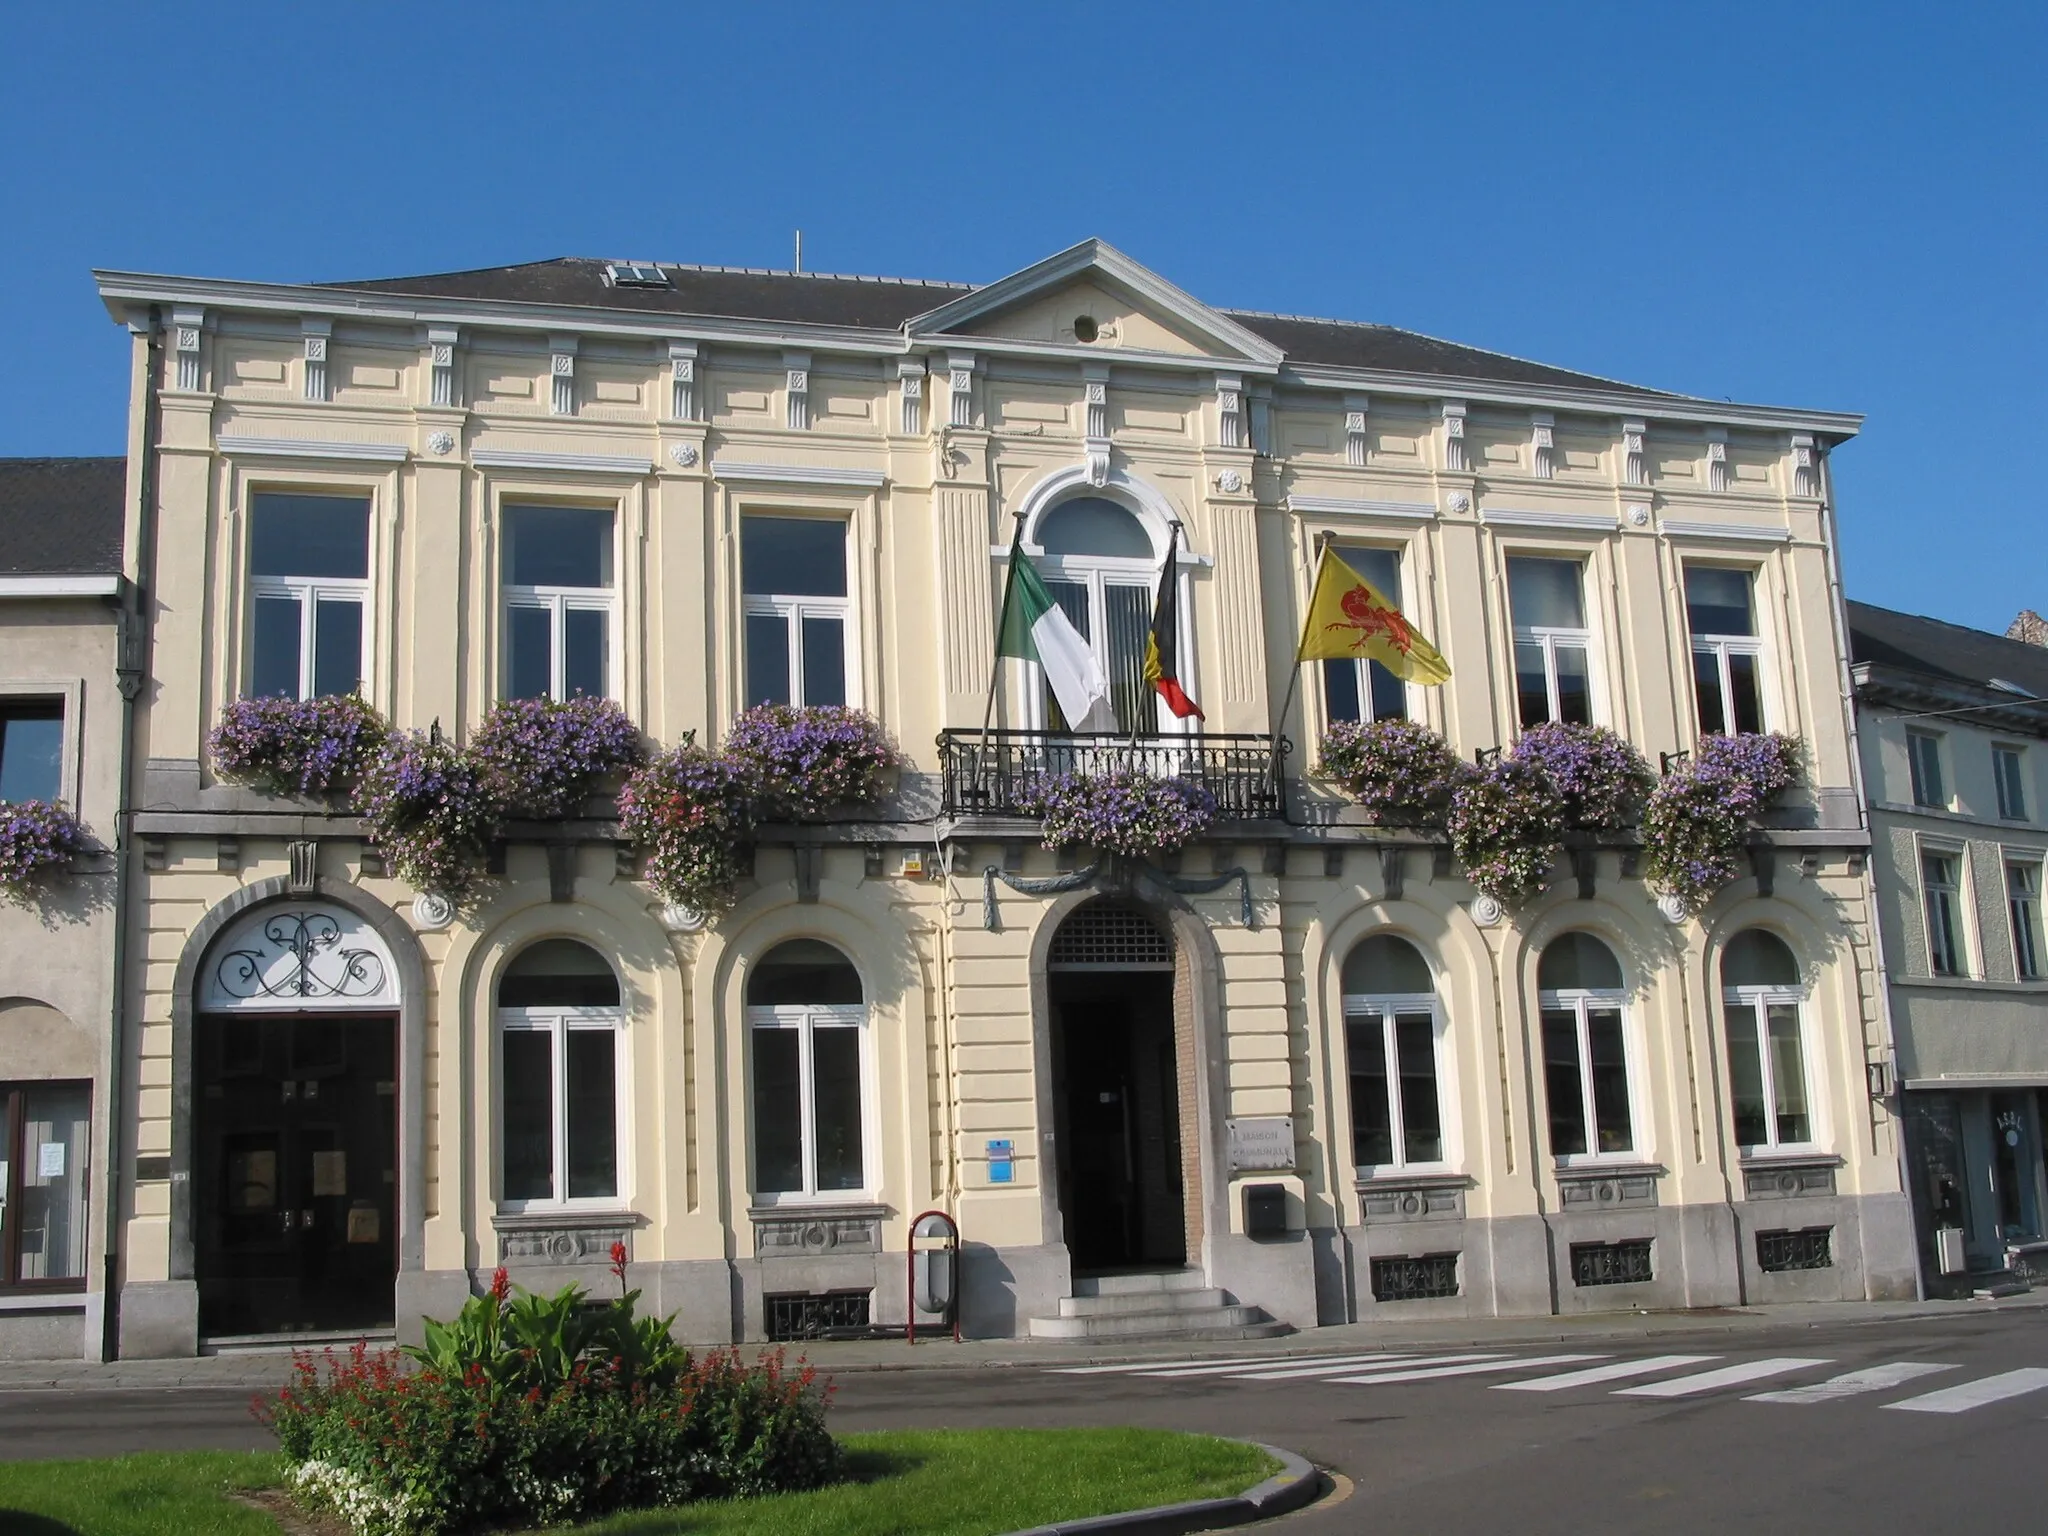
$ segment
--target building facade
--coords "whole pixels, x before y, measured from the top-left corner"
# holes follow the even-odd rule
[[[105,1304],[114,1234],[107,1171],[115,1166],[121,1089],[114,1056],[119,885],[116,861],[127,711],[124,638],[132,634],[130,593],[122,577],[127,464],[125,459],[0,459],[0,802],[60,803],[84,821],[90,850],[44,882],[32,900],[0,901],[0,1356],[100,1358],[107,1343]]]
[[[1955,1294],[2048,1275],[2048,1170],[2043,1164],[2043,1092],[2048,1090],[2048,954],[2042,947],[2044,741],[2048,731],[2048,652],[2037,645],[1853,602],[1848,605],[1861,740],[1875,841],[1874,858],[1906,1136],[1907,1175],[1914,1206],[1924,1282],[1931,1294]]]
[[[1097,241],[983,287],[583,260],[328,288],[98,274],[135,347],[135,434],[149,445],[150,685],[138,724],[136,842],[119,1346],[128,1354],[188,1353],[207,1337],[398,1326],[451,1311],[500,1262],[523,1284],[599,1279],[612,1242],[689,1339],[756,1339],[824,1322],[902,1322],[907,1226],[931,1207],[959,1220],[965,1326],[981,1335],[1503,1314],[1912,1293],[1912,1237],[1892,1114],[1867,1072],[1891,1053],[1875,962],[1825,458],[1856,418],[1665,395],[1379,327],[1216,310]],[[394,880],[348,816],[221,785],[203,758],[207,729],[238,694],[339,691],[356,683],[396,724],[465,736],[501,696],[607,692],[658,742],[715,741],[749,702],[852,703],[880,717],[910,760],[889,804],[861,821],[762,829],[739,904],[713,923],[658,899],[606,816],[508,830],[486,898],[464,911]],[[1473,891],[1438,838],[1372,827],[1311,769],[1327,721],[1404,713],[1472,755],[1548,717],[1610,724],[1658,761],[1713,729],[1783,729],[1803,741],[1809,780],[1732,884],[1695,919],[1659,908],[1625,839],[1577,848],[1544,897],[1515,913]],[[1013,786],[1033,768],[1133,759],[1208,783],[1225,819],[1173,862],[1088,862],[1046,851]],[[1113,683],[1117,748],[1069,737],[1029,667],[1007,662],[984,733],[1004,566],[1014,528]],[[1451,682],[1421,690],[1352,662],[1290,676],[1317,540],[1332,537],[1448,656]],[[1159,712],[1139,677],[1146,615],[1177,530],[1181,680],[1207,713],[1197,732]],[[1088,1300],[1154,1286],[1170,1301]]]

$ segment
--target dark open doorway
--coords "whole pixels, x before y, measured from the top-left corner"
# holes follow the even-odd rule
[[[396,1020],[384,1015],[270,1016],[235,1014],[199,1017],[195,1045],[195,1253],[202,1334],[211,1336],[387,1328],[393,1321],[396,1266]]]
[[[1170,969],[1053,971],[1049,978],[1053,1025],[1056,1138],[1064,1235],[1076,1274],[1130,1269],[1183,1267],[1187,1261],[1182,1174],[1180,1106]]]

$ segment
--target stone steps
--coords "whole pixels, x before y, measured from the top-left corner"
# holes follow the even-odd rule
[[[1031,1338],[1118,1341],[1222,1340],[1267,1338],[1293,1331],[1289,1325],[1272,1320],[1260,1307],[1239,1303],[1222,1289],[1208,1286],[1198,1269],[1082,1277],[1074,1282],[1074,1295],[1060,1299],[1059,1316],[1029,1319]]]

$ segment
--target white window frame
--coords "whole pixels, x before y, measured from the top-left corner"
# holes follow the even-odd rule
[[[1817,1151],[1822,1145],[1821,1102],[1813,1079],[1814,1041],[1809,1019],[1809,990],[1803,986],[1742,986],[1723,989],[1723,1045],[1732,1054],[1734,1046],[1727,1033],[1726,1010],[1737,1008],[1749,1009],[1754,1020],[1767,1134],[1766,1142],[1738,1145],[1742,1154],[1760,1156]],[[1770,1048],[1768,1007],[1790,1005],[1797,1011],[1801,1071],[1809,1136],[1802,1142],[1779,1141],[1776,1108],[1776,1069]],[[1731,1123],[1733,1107],[1731,1071]]]
[[[507,1213],[565,1210],[617,1210],[627,1207],[631,1185],[628,1155],[632,1144],[628,1087],[631,1077],[623,1006],[498,1007],[495,1055],[497,1086],[495,1104],[498,1209]],[[551,1035],[551,1144],[553,1197],[514,1200],[504,1197],[505,1077],[503,1042],[513,1032]],[[567,1041],[571,1031],[610,1031],[614,1037],[614,1161],[617,1174],[617,1192],[610,1196],[568,1196],[568,1128]]]
[[[1930,976],[1938,980],[1970,979],[1974,976],[1973,953],[1969,930],[1969,904],[1962,899],[1971,886],[1966,849],[1940,844],[1923,844],[1917,850],[1919,857],[1918,883],[1926,942],[1925,952]],[[1950,924],[1954,942],[1956,965],[1954,971],[1942,972],[1935,965],[1935,925],[1933,911],[1933,892],[1945,889],[1951,899]],[[1953,885],[1937,886],[1928,880],[1927,861],[1931,858],[1943,858],[1953,861],[1955,875]]]
[[[855,601],[856,565],[852,544],[853,520],[845,515],[816,516],[780,508],[760,507],[741,512],[742,524],[748,516],[788,521],[807,520],[836,526],[846,541],[846,596],[812,595],[752,594],[745,592],[746,576],[742,556],[739,585],[741,589],[740,690],[742,702],[752,694],[747,675],[751,664],[746,638],[746,619],[758,617],[783,617],[787,626],[788,689],[791,707],[805,707],[802,641],[802,625],[805,618],[833,618],[840,622],[845,703],[849,707],[863,707],[862,672]]]
[[[1342,1005],[1345,1034],[1347,1096],[1351,1077],[1349,1057],[1349,1025],[1355,1021],[1377,1017],[1380,1025],[1382,1060],[1387,1072],[1393,1161],[1384,1165],[1355,1163],[1355,1136],[1349,1149],[1360,1180],[1423,1173],[1451,1173],[1459,1167],[1446,1022],[1437,992],[1414,994],[1343,994]],[[1434,1075],[1443,1155],[1434,1161],[1410,1162],[1406,1160],[1404,1111],[1400,1099],[1400,1080],[1395,1023],[1396,1015],[1426,1012],[1431,1018]],[[1356,1105],[1347,1105],[1355,1122]]]
[[[1161,564],[1150,559],[1091,555],[1030,555],[1042,579],[1085,586],[1088,596],[1089,629],[1085,638],[1105,678],[1113,678],[1114,671],[1108,649],[1107,589],[1110,585],[1144,591],[1148,618],[1157,595]],[[1190,669],[1191,637],[1189,594],[1185,566],[1175,573],[1178,617],[1177,675],[1190,696],[1196,694]],[[1034,661],[1028,668],[1025,716],[1032,730],[1050,729],[1042,667]],[[1151,727],[1140,735],[1187,734],[1200,728],[1199,719],[1175,717],[1155,691]]]
[[[499,508],[501,633],[498,698],[510,699],[512,655],[512,610],[518,609],[547,611],[550,629],[549,697],[559,702],[566,698],[566,614],[572,611],[601,612],[606,616],[605,698],[619,700],[623,691],[620,682],[622,663],[619,620],[620,544],[621,512],[616,505],[545,500],[524,496],[504,499]],[[518,585],[502,580],[506,516],[529,508],[549,511],[570,510],[602,512],[609,514],[613,583],[610,587],[591,587]]]
[[[2005,850],[2002,863],[2008,921],[2012,939],[2015,980],[2023,984],[2048,980],[2048,947],[2044,947],[2043,908],[2044,865],[2043,854],[2035,850]],[[2032,889],[2021,898],[2014,893],[2012,877],[2016,870],[2025,871],[2031,879]],[[2031,923],[2021,924],[2016,908],[2022,899],[2031,907]],[[2034,954],[2031,971],[2022,964],[2022,936]]]
[[[249,576],[250,613],[248,654],[246,658],[245,688],[253,686],[256,668],[254,611],[257,600],[291,600],[299,606],[299,674],[296,698],[303,700],[314,697],[316,616],[318,601],[352,601],[359,609],[360,654],[357,665],[359,690],[368,687],[368,662],[371,637],[369,601],[370,579],[316,577],[260,576]]]
[[[2025,748],[2015,744],[1994,742],[1991,747],[1994,786],[1998,815],[2001,820],[2023,823],[2031,821],[2026,790],[2026,768],[2028,759]],[[2004,765],[2009,761],[2012,766],[2009,787]],[[2011,803],[2016,796],[2017,806]]]
[[[1561,720],[1561,693],[1557,664],[1557,650],[1560,645],[1578,646],[1585,655],[1590,723],[1603,724],[1605,719],[1601,666],[1590,621],[1585,628],[1521,625],[1515,618],[1510,567],[1515,560],[1546,560],[1578,566],[1582,613],[1590,617],[1592,610],[1586,587],[1590,556],[1580,553],[1522,549],[1504,552],[1501,577],[1509,614],[1511,640],[1508,679],[1513,704],[1512,715],[1517,733],[1531,727],[1520,722],[1520,666],[1512,648],[1525,643],[1540,645],[1543,652],[1547,701],[1547,723]]]
[[[1373,713],[1369,657],[1333,658],[1337,665],[1350,665],[1354,671],[1354,685],[1361,707],[1360,723],[1373,723],[1388,719],[1421,720],[1416,686],[1397,677],[1403,700],[1401,716],[1381,716]],[[1369,550],[1393,555],[1398,579],[1395,591],[1386,594],[1404,616],[1408,614],[1408,585],[1409,547],[1397,544],[1376,544],[1340,539],[1332,539],[1330,546],[1341,558],[1348,552]],[[1339,722],[1330,704],[1325,670],[1319,666],[1316,673],[1318,687],[1322,689],[1323,717],[1326,727]]]
[[[1905,732],[1909,775],[1908,787],[1911,804],[1920,810],[1950,810],[1953,804],[1943,761],[1944,740],[1941,733],[1910,728]],[[1940,797],[1935,799],[1923,798],[1924,779],[1921,754],[1923,743],[1931,761],[1934,783],[1931,787]]]
[[[1626,989],[1572,989],[1539,992],[1538,1042],[1542,1045],[1542,1011],[1567,1010],[1574,1012],[1580,1081],[1580,1109],[1586,1132],[1587,1152],[1561,1154],[1551,1149],[1555,1166],[1562,1168],[1596,1165],[1632,1165],[1649,1161],[1650,1152],[1646,1142],[1645,1098],[1641,1081],[1643,1047]],[[1620,1015],[1632,1145],[1624,1150],[1601,1153],[1595,1107],[1588,1012],[1594,1009],[1614,1009]],[[1545,1133],[1548,1137],[1549,1084],[1545,1075]]]
[[[762,1207],[872,1203],[878,1196],[879,1121],[873,1044],[868,1004],[783,1004],[746,1006],[747,1040],[746,1048],[749,1186],[754,1203]],[[856,1190],[818,1188],[815,1118],[815,1031],[821,1021],[833,1027],[857,1028],[861,1125],[862,1186]],[[755,1031],[765,1029],[798,1030],[799,1131],[804,1188],[794,1191],[766,1191],[760,1188],[753,1093]]]
[[[1709,654],[1714,655],[1722,709],[1723,733],[1734,734],[1739,730],[1734,704],[1730,656],[1745,655],[1754,658],[1759,722],[1762,730],[1770,731],[1774,717],[1764,663],[1769,649],[1761,632],[1764,626],[1758,590],[1762,573],[1754,568],[1680,559],[1680,604],[1684,613],[1691,656]],[[1686,573],[1695,566],[1739,572],[1749,577],[1752,621],[1760,632],[1756,635],[1729,635],[1692,632],[1691,607],[1685,588]],[[1707,734],[1704,722],[1698,718],[1697,676],[1688,679],[1695,693],[1694,724],[1701,735]]]

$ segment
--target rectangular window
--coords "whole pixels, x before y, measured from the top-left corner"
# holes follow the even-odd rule
[[[1330,721],[1372,721],[1408,718],[1407,690],[1403,682],[1379,662],[1362,659],[1328,659],[1322,663],[1327,717]],[[1356,546],[1338,546],[1340,557],[1398,607],[1401,601],[1400,553],[1392,549]]]
[[[90,1156],[90,1085],[82,1082],[40,1082],[0,1083],[0,1286],[75,1290],[83,1287],[88,1247],[87,1197]]]
[[[1936,976],[1958,976],[1963,974],[1963,952],[1960,903],[1959,856],[1951,853],[1928,852],[1922,855],[1923,892],[1928,936],[1930,969]]]
[[[867,1189],[866,1097],[862,1063],[865,1010],[857,1006],[775,1005],[748,1008],[752,1047],[755,1192],[762,1199],[828,1196]]]
[[[615,612],[614,513],[608,509],[522,505],[504,509],[501,578],[506,607],[504,693],[510,699],[546,697],[561,700],[580,694],[602,697],[613,694],[611,643]]]
[[[1542,1010],[1546,1093],[1552,1153],[1559,1158],[1630,1153],[1635,1148],[1624,1017],[1620,1005],[1567,993],[1560,996],[1546,995]]]
[[[848,524],[835,519],[748,515],[741,519],[741,567],[745,648],[745,702],[749,707],[765,703],[807,706],[850,703],[848,628],[851,616],[847,548]]]
[[[621,1190],[619,1171],[620,1074],[618,1058],[619,1014],[612,1010],[501,1008],[502,1191],[506,1202],[551,1204],[616,1200]]]
[[[1704,734],[1761,732],[1764,728],[1760,681],[1761,649],[1754,600],[1753,571],[1687,564],[1684,574],[1699,730]]]
[[[370,500],[366,497],[260,492],[251,497],[249,557],[251,615],[247,689],[252,696],[302,698],[344,694],[360,690],[366,670]]]
[[[55,801],[61,797],[64,707],[60,699],[11,699],[0,703],[0,802]]]
[[[1920,807],[1947,809],[1949,805],[1941,762],[1941,738],[1934,733],[1909,730],[1906,734],[1909,758],[1913,803]]]
[[[2009,913],[2014,945],[2015,972],[2018,979],[2028,981],[2041,979],[2042,936],[2040,904],[2040,864],[2029,861],[2010,861],[2005,865]]]
[[[1992,755],[1999,817],[2006,820],[2023,821],[2028,820],[2027,799],[2025,791],[2023,749],[2009,746],[1993,746]]]
[[[1770,1148],[1811,1143],[1812,1131],[1804,1064],[1800,1005],[1795,996],[1774,996],[1759,989],[1730,990],[1724,1001],[1737,1144],[1745,1148]]]
[[[1592,637],[1586,623],[1582,563],[1576,560],[1512,556],[1507,562],[1510,603],[1514,634],[1515,668],[1520,722],[1524,727],[1552,721],[1587,724],[1593,721],[1590,655]]]
[[[1435,1014],[1431,1006],[1399,1007],[1347,997],[1347,1052],[1349,1061],[1355,1166],[1362,1173],[1417,1164],[1440,1164],[1446,1159],[1438,1082]]]

